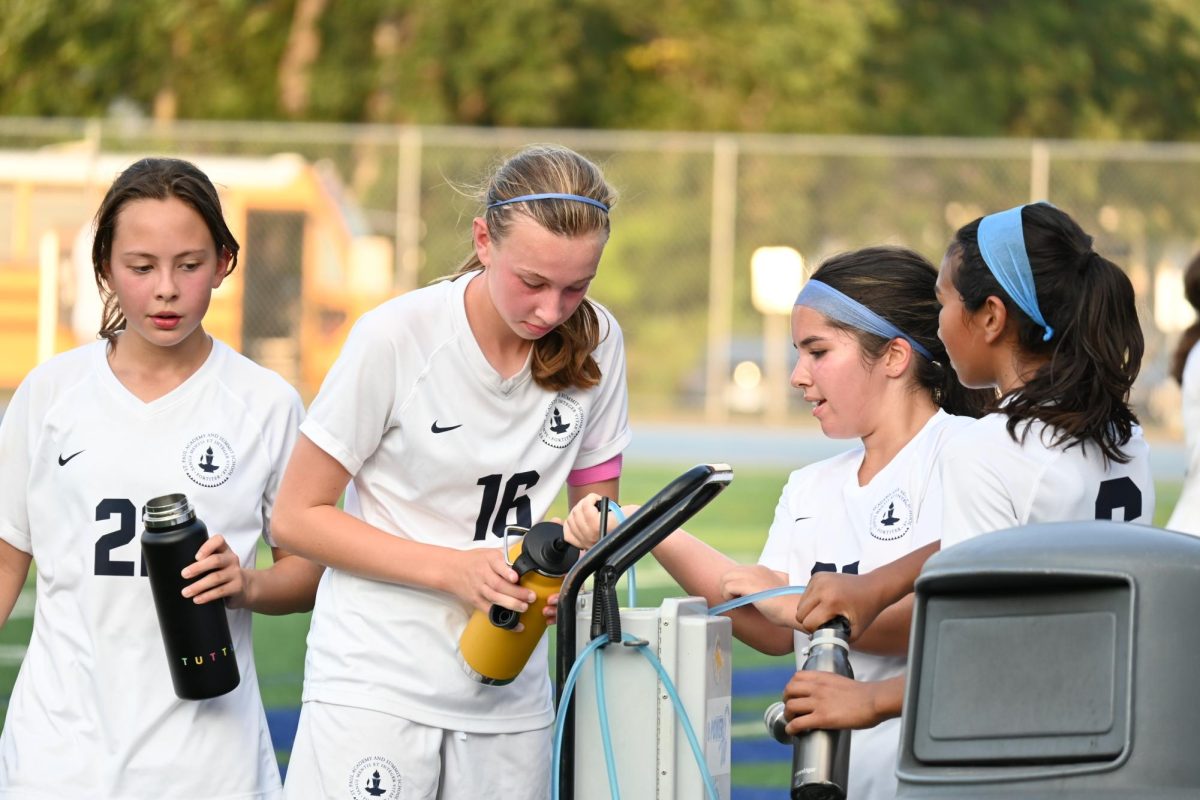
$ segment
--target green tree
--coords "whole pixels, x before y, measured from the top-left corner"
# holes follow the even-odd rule
[[[1183,0],[1060,0],[1048,3],[1019,0],[965,0],[951,5],[930,0],[897,3],[900,13],[875,26],[873,51],[863,78],[863,105],[877,110],[863,124],[861,131],[901,134],[1121,139],[1185,139],[1200,136],[1200,6]]]

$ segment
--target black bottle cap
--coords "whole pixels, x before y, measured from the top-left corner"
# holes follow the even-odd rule
[[[565,575],[578,560],[580,553],[578,549],[564,540],[562,525],[552,522],[541,522],[536,524],[525,534],[522,546],[522,552],[514,566],[518,574],[524,574],[532,569],[550,576]]]
[[[814,635],[819,631],[828,630],[843,639],[848,639],[850,631],[849,621],[844,617],[839,615],[829,620],[820,626],[814,631]]]

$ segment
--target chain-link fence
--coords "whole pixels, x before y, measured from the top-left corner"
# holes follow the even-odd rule
[[[231,343],[287,375],[311,395],[353,316],[368,302],[451,272],[468,252],[470,221],[477,209],[471,193],[500,159],[530,142],[557,142],[574,148],[599,162],[622,196],[612,215],[613,233],[591,294],[614,311],[626,332],[632,411],[642,415],[690,413],[711,420],[761,412],[771,392],[787,392],[784,377],[790,365],[763,365],[765,322],[750,302],[750,255],[760,245],[791,245],[813,265],[835,251],[882,243],[911,246],[937,263],[956,228],[974,217],[1033,199],[1049,199],[1075,216],[1096,238],[1096,248],[1127,269],[1137,290],[1148,349],[1135,400],[1148,422],[1173,425],[1179,401],[1165,370],[1178,328],[1192,320],[1182,300],[1180,269],[1197,248],[1200,210],[1185,200],[1200,178],[1200,146],[1040,141],[826,137],[246,123],[178,123],[0,118],[0,153],[16,164],[0,176],[0,280],[8,273],[0,301],[0,357],[16,362],[12,348],[27,346],[38,316],[23,312],[32,282],[11,276],[34,272],[48,232],[54,234],[61,263],[68,263],[115,169],[97,169],[101,157],[170,154],[198,160],[225,158],[226,175],[247,175],[281,153],[297,154],[323,202],[300,203],[294,190],[226,192],[227,215],[245,250],[225,312]],[[91,288],[63,281],[57,292],[60,327]],[[759,368],[741,371],[735,384],[734,369],[742,361]],[[354,271],[364,257],[375,272]],[[55,168],[27,168],[39,158]]]

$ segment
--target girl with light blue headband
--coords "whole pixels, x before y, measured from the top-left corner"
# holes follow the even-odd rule
[[[520,673],[508,685],[484,685],[460,663],[456,647],[471,613],[498,607],[554,618],[553,597],[544,610],[507,562],[503,538],[510,525],[527,529],[543,519],[564,486],[570,503],[589,493],[618,497],[623,451],[630,439],[623,339],[617,319],[587,296],[608,239],[615,193],[593,162],[565,147],[534,145],[503,161],[479,192],[479,213],[471,222],[471,253],[454,275],[384,303],[359,319],[310,408],[275,504],[274,535],[327,566],[309,632],[301,717],[284,790],[288,798],[345,797],[348,783],[413,800],[469,800],[501,794],[510,800],[544,800],[549,797],[553,711],[544,638]]]
[[[705,597],[710,605],[772,587],[807,583],[814,571],[867,572],[927,542],[930,495],[928,488],[942,445],[980,413],[984,399],[958,385],[936,333],[938,308],[934,298],[935,268],[918,253],[895,247],[874,247],[830,257],[817,269],[798,298],[792,313],[792,342],[798,353],[790,384],[803,396],[826,437],[856,440],[845,453],[794,471],[782,491],[759,563],[744,567],[683,531],[676,531],[653,551],[655,557],[688,593]],[[857,679],[847,696],[849,705],[870,706],[877,685],[904,670],[910,607],[905,603],[888,612],[887,619],[857,644],[850,656]],[[897,793],[895,774],[899,734],[898,722],[855,734],[852,742],[848,796],[859,800],[890,800]],[[808,637],[795,632],[795,596],[768,600],[731,611],[735,637],[770,654],[803,653]],[[567,523],[569,533],[585,546],[597,537],[598,516],[585,502],[576,506]]]
[[[801,627],[807,631],[838,614],[850,620],[852,637],[870,630],[876,615],[909,592],[926,559],[936,550],[988,532],[1037,523],[1100,519],[1149,524],[1154,515],[1154,484],[1150,473],[1148,448],[1128,399],[1140,366],[1144,346],[1131,283],[1121,269],[1092,250],[1092,239],[1064,211],[1040,202],[987,216],[960,228],[946,253],[935,287],[941,307],[938,334],[963,385],[999,394],[994,412],[973,423],[948,442],[940,455],[934,491],[943,498],[936,524],[939,540],[862,577],[816,575],[796,608]],[[862,727],[899,714],[904,688],[902,677],[883,686],[873,712],[853,717],[840,715],[830,692],[811,706],[835,727]],[[805,693],[802,677],[795,688],[797,695]]]

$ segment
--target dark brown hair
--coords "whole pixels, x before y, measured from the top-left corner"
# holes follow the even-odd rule
[[[1008,416],[1008,429],[1014,440],[1022,441],[1033,419],[1052,427],[1050,444],[1072,446],[1094,443],[1106,458],[1123,464],[1130,459],[1121,448],[1129,441],[1137,418],[1128,402],[1132,385],[1138,374],[1144,350],[1143,333],[1137,316],[1133,286],[1121,268],[1092,250],[1092,239],[1068,214],[1046,203],[1024,205],[1022,212],[1023,233],[1040,311],[1054,332],[1050,341],[1043,341],[1044,327],[1030,319],[1001,287],[982,258],[977,241],[978,219],[959,229],[946,257],[958,262],[952,279],[967,312],[977,311],[990,295],[1001,299],[1016,327],[1018,348],[1026,354],[1046,359],[1027,383],[1005,395],[999,410]],[[1017,428],[1024,423],[1024,429],[1018,438]]]
[[[882,246],[866,248],[836,255],[825,260],[811,277],[828,285],[872,310],[924,346],[933,356],[933,361],[914,351],[915,379],[919,387],[928,392],[935,403],[950,414],[978,417],[985,413],[995,396],[994,391],[966,389],[950,367],[945,347],[937,335],[940,306],[935,297],[936,268],[920,254],[901,247]],[[856,336],[865,357],[872,361],[882,358],[892,340],[830,319],[829,324]]]
[[[516,215],[525,215],[553,234],[571,237],[609,230],[609,213],[588,203],[562,199],[546,199],[488,208],[492,203],[531,194],[550,193],[574,194],[594,199],[611,208],[616,200],[616,193],[606,182],[599,168],[586,158],[563,146],[538,145],[525,148],[499,166],[479,194],[489,235],[493,241],[501,241],[507,234]],[[602,375],[592,354],[602,339],[597,309],[585,298],[570,317],[544,336],[534,341],[531,362],[532,377],[539,386],[550,391],[557,391],[571,387],[586,389],[596,385]],[[484,268],[473,250],[451,277]]]
[[[191,207],[201,216],[212,236],[218,257],[225,253],[230,255],[225,274],[232,272],[236,265],[239,245],[224,220],[217,191],[207,176],[193,164],[184,160],[169,158],[144,158],[127,167],[116,179],[106,194],[95,217],[95,235],[92,251],[94,275],[103,304],[102,324],[98,335],[112,343],[118,332],[125,328],[126,321],[115,294],[108,285],[104,273],[110,262],[115,231],[120,212],[126,203],[143,199],[163,200],[174,197]]]
[[[1170,373],[1181,385],[1185,363],[1190,352],[1200,339],[1200,319],[1186,329],[1182,334],[1172,358]],[[1186,267],[1183,277],[1184,295],[1193,308],[1200,312],[1200,253],[1198,253]]]

